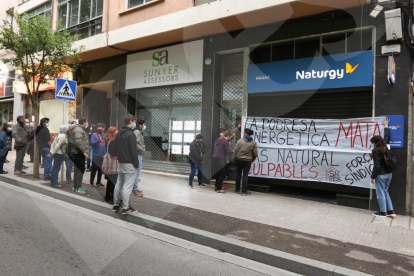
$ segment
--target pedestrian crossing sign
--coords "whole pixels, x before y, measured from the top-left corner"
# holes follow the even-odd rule
[[[78,82],[69,80],[56,78],[56,83],[55,98],[57,99],[69,101],[75,101],[76,99],[76,93],[77,83]]]

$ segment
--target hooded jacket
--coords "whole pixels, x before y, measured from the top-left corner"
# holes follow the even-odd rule
[[[192,162],[196,164],[201,164],[203,161],[203,155],[205,151],[204,149],[204,145],[202,142],[200,143],[195,140],[193,140],[193,141],[190,145],[190,150],[189,157]]]
[[[125,163],[132,164],[138,170],[138,160],[137,156],[138,154],[136,141],[136,137],[133,131],[130,127],[126,126],[121,126],[120,130],[116,136],[115,140],[117,152],[117,158],[119,163]]]
[[[88,137],[86,133],[84,128],[80,125],[78,124],[70,127],[71,137],[71,142],[72,154],[85,154],[83,153],[89,154],[89,146]]]
[[[381,153],[377,154],[377,156],[373,159],[374,163],[374,167],[372,171],[371,179],[375,179],[379,175],[389,174],[390,172],[386,170],[384,155],[387,151],[387,148],[384,148]],[[383,139],[386,144],[389,144],[390,140],[390,135],[389,128],[384,128],[384,137]],[[373,154],[374,157],[374,148],[372,152]]]
[[[235,156],[236,160],[253,162],[257,157],[258,155],[257,143],[250,137],[244,136],[243,138],[239,139],[236,145],[234,150],[235,152]]]
[[[230,145],[228,141],[224,138],[220,138],[222,139],[218,139],[215,145],[214,151],[213,158],[216,158],[226,161],[226,156],[232,154],[233,152],[230,147]]]
[[[55,138],[52,143],[50,152],[51,152],[52,155],[59,154],[57,155],[62,155],[65,153],[67,153],[68,142],[68,138],[66,134],[64,133],[59,133]]]
[[[17,147],[21,147],[26,146],[29,142],[29,130],[25,125],[21,125],[19,122],[18,124],[14,125],[12,129],[12,136],[15,140],[15,144]]]
[[[45,126],[40,126],[40,125],[36,128],[35,133],[36,131],[36,139],[40,150],[41,149],[46,148],[50,148],[50,145],[48,144],[51,140],[50,132],[48,128]]]

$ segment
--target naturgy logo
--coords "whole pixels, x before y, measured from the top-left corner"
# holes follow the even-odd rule
[[[344,69],[339,69],[325,70],[319,71],[315,70],[307,71],[301,70],[303,71],[296,71],[296,79],[319,79],[328,78],[332,80],[335,79],[342,79],[344,76],[344,70],[347,74],[351,74],[358,68],[359,64],[352,66],[348,61],[345,65],[345,71]]]

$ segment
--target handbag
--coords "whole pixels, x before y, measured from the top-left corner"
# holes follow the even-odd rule
[[[116,157],[112,157],[110,153],[108,152],[109,148],[109,146],[112,141],[109,141],[106,153],[103,157],[103,160],[101,169],[103,173],[107,175],[111,175],[118,174],[118,161]]]

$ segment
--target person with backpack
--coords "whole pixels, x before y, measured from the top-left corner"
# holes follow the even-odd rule
[[[66,133],[70,127],[67,125],[62,125],[60,128],[60,132],[54,139],[52,143],[50,153],[48,156],[53,158],[53,168],[51,180],[51,186],[55,188],[63,188],[63,186],[58,183],[59,172],[63,162],[68,159],[68,137]]]
[[[234,149],[236,162],[237,171],[236,182],[236,186],[235,193],[240,193],[241,179],[243,173],[243,182],[242,186],[241,195],[244,196],[251,195],[251,193],[247,191],[248,177],[251,167],[252,163],[254,162],[258,155],[257,143],[253,139],[251,136],[254,134],[253,130],[245,128],[244,133],[244,137],[238,140],[236,145]]]
[[[92,161],[90,179],[90,186],[93,187],[96,174],[97,174],[97,180],[96,187],[105,187],[101,182],[102,177],[102,173],[101,166],[102,168],[103,157],[105,153],[105,136],[104,132],[105,126],[102,124],[97,124],[96,131],[91,135],[90,144],[92,148]]]
[[[390,141],[389,120],[388,118],[384,118],[383,122],[384,128],[384,139],[380,136],[376,136],[372,137],[370,141],[373,144],[372,157],[374,164],[371,176],[371,183],[376,185],[376,193],[378,202],[380,209],[378,212],[373,213],[374,216],[383,217],[389,216],[394,217],[396,216],[390,196],[388,191],[392,178],[392,171],[395,165],[395,160],[387,161],[388,157],[391,153],[389,150],[387,145]],[[393,164],[386,164],[389,162],[393,162]]]
[[[70,127],[71,137],[70,143],[72,159],[74,163],[75,167],[73,186],[73,191],[82,194],[86,194],[86,191],[82,187],[83,175],[85,171],[85,162],[89,157],[89,147],[88,136],[86,132],[88,125],[87,119],[83,117],[79,119],[79,123]]]
[[[218,175],[216,180],[215,191],[218,193],[224,193],[226,192],[223,188],[222,186],[224,179],[226,176],[226,161],[227,155],[233,154],[235,152],[230,148],[230,144],[229,142],[232,138],[232,133],[228,131],[224,134],[224,136],[219,138],[216,143],[215,145],[213,157],[214,162],[216,163],[219,169]]]

